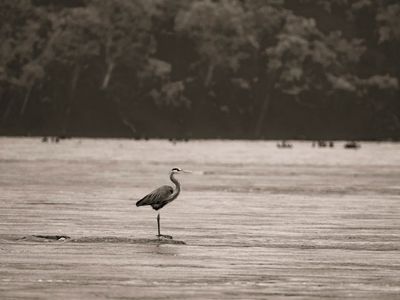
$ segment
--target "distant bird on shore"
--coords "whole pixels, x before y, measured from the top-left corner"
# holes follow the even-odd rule
[[[180,192],[180,184],[178,180],[174,176],[180,173],[191,173],[191,172],[183,170],[179,168],[173,168],[170,172],[170,179],[175,185],[175,190],[173,187],[166,185],[160,187],[156,189],[144,197],[140,200],[136,202],[136,207],[150,205],[153,209],[157,211],[166,205],[174,200],[179,196]],[[172,239],[172,236],[166,235],[162,235],[160,232],[160,214],[159,212],[157,217],[158,233],[158,238],[163,237],[167,238]]]

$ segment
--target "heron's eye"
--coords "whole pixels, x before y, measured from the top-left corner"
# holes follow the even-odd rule
[[[177,168],[173,168],[172,171],[179,171],[181,170]]]

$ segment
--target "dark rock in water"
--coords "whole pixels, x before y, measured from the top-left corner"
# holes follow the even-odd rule
[[[281,142],[277,144],[277,147],[280,148],[292,148],[292,144],[288,143],[286,140],[282,140]]]
[[[347,142],[344,146],[345,149],[358,149],[362,146],[360,144],[354,141],[350,141],[352,142]]]
[[[70,239],[70,237],[65,235],[33,235],[33,237],[45,239],[54,240],[65,240]]]
[[[61,242],[66,241],[72,239],[68,236],[64,235],[28,235],[30,236],[16,237],[10,237],[7,239],[12,240],[19,240],[37,242],[57,242],[57,241]]]

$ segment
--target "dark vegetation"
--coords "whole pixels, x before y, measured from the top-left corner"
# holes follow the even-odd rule
[[[372,139],[400,139],[400,106],[398,84],[400,73],[400,4],[395,0],[301,0],[295,1],[273,0],[68,0],[5,0],[0,2],[0,135],[39,135],[187,138]]]

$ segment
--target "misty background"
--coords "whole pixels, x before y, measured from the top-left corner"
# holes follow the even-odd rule
[[[36,0],[5,0],[0,2],[0,135],[48,135],[101,137],[162,138],[188,139],[196,138],[340,139],[400,140],[400,103],[399,99],[400,55],[400,5],[398,1],[380,0],[301,0],[295,1],[273,0],[173,0],[72,0],[66,1]]]

